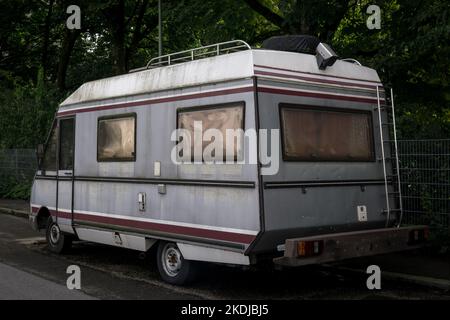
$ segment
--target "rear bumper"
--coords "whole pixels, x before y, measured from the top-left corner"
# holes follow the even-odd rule
[[[399,251],[414,249],[422,247],[426,244],[428,237],[428,228],[425,226],[411,226],[413,227],[391,228],[377,229],[344,233],[330,234],[308,237],[291,239],[287,239],[284,246],[284,256],[274,259],[275,264],[286,266],[299,266],[311,264],[317,264],[342,260],[351,258],[375,255]]]

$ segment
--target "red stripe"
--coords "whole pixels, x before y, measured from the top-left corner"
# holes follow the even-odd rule
[[[156,231],[171,233],[196,237],[213,239],[248,244],[252,242],[256,236],[213,230],[201,229],[197,228],[173,225],[169,225],[151,222],[137,221],[125,219],[111,217],[95,216],[93,215],[74,213],[74,219],[84,221],[107,224],[111,225],[134,228],[138,229]]]
[[[119,218],[98,216],[78,213],[74,212],[74,218],[75,220],[107,224],[116,226],[127,227],[144,230],[164,232],[197,237],[247,244],[249,244],[255,239],[255,235],[249,235],[223,231],[211,230],[189,227],[173,225],[169,225],[153,222],[137,221]],[[55,217],[57,214],[59,218],[72,219],[72,213],[50,210],[50,214]],[[32,210],[38,211],[39,207],[33,207]]]
[[[72,219],[72,217],[71,213],[58,211],[53,210],[49,210],[50,214],[52,217],[56,217],[64,219]],[[35,212],[39,211],[40,208],[33,207],[32,211]]]
[[[344,85],[350,85],[356,87],[375,89],[376,91],[376,86],[360,84],[351,83],[347,82],[328,80],[305,77],[291,75],[287,75],[278,73],[259,71],[255,71],[255,74],[265,75],[286,78],[303,80],[312,82],[323,83],[333,84]]]
[[[69,219],[71,220],[72,219],[72,215],[71,213],[58,211],[57,214],[58,214],[58,218]]]
[[[376,81],[359,79],[346,77],[329,75],[323,74],[311,73],[307,72],[303,72],[295,70],[281,68],[265,66],[263,65],[254,65],[254,67],[257,67],[271,69],[275,70],[292,72],[301,74],[314,75],[332,78],[350,80],[373,83],[382,86],[382,83]]]
[[[341,96],[329,94],[321,94],[308,92],[292,91],[288,90],[278,89],[259,87],[258,90],[260,92],[295,96],[299,96],[317,98],[329,99],[334,100],[338,100],[358,102],[368,103],[373,104],[377,102],[377,99],[355,97]]]
[[[152,99],[141,101],[125,103],[110,105],[103,106],[99,106],[88,108],[76,110],[71,110],[59,112],[58,115],[60,117],[62,116],[73,115],[77,113],[82,113],[94,111],[106,110],[119,108],[143,106],[143,105],[154,104],[169,102],[186,100],[217,96],[248,92],[254,91],[254,86],[249,86],[251,87],[246,87],[231,89],[208,92],[192,94],[180,96],[170,97],[164,98]]]

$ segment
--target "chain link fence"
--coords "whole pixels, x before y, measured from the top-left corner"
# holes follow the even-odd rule
[[[34,149],[0,149],[0,197],[20,199],[27,199],[29,196],[31,183],[35,173],[37,165],[36,153]]]
[[[402,140],[398,141],[398,145],[400,165],[400,173],[402,188],[402,193],[404,216],[404,223],[411,224],[425,224],[443,227],[450,228],[449,220],[450,214],[450,139],[443,139],[441,140]]]
[[[5,176],[12,177],[18,180],[29,179],[33,177],[35,173],[37,165],[36,154],[35,149],[4,149],[0,151],[0,176]]]

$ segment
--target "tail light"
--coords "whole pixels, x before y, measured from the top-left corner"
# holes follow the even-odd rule
[[[409,232],[409,236],[408,245],[413,245],[422,243],[427,241],[429,237],[429,229],[427,228],[423,229],[421,229],[413,230]]]
[[[322,254],[324,245],[323,240],[317,240],[315,241],[299,241],[297,244],[297,253],[299,257],[306,257],[317,256],[321,254]]]

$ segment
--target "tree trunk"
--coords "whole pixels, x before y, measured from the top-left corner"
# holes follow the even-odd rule
[[[136,51],[140,43],[145,36],[146,33],[149,32],[149,29],[152,29],[157,26],[158,22],[157,19],[153,19],[153,20],[147,23],[147,28],[144,30],[142,30],[144,19],[145,14],[150,0],[144,0],[140,6],[139,11],[134,28],[134,32],[133,32],[130,45],[126,48],[125,59],[128,72],[130,65],[130,60],[133,55]]]
[[[53,10],[54,0],[50,0],[49,2],[48,9],[45,21],[43,35],[43,44],[42,51],[41,64],[43,69],[44,79],[46,78],[48,66],[48,50],[50,39],[50,28],[52,12]]]
[[[113,48],[112,49],[113,63],[114,63],[113,69],[116,74],[122,74],[127,72],[126,52],[125,35],[126,31],[125,16],[125,0],[119,0],[117,4],[111,7],[111,9],[106,12],[106,16],[109,21],[111,27],[112,35]]]
[[[269,21],[280,28],[281,29],[285,29],[285,22],[284,18],[280,16],[264,5],[258,0],[244,0],[249,7],[256,12],[264,17]]]
[[[66,29],[65,36],[64,35],[63,44],[60,53],[59,57],[57,77],[57,84],[58,88],[62,91],[66,89],[66,77],[71,55],[77,39],[81,33],[81,30],[77,29],[73,30]]]

